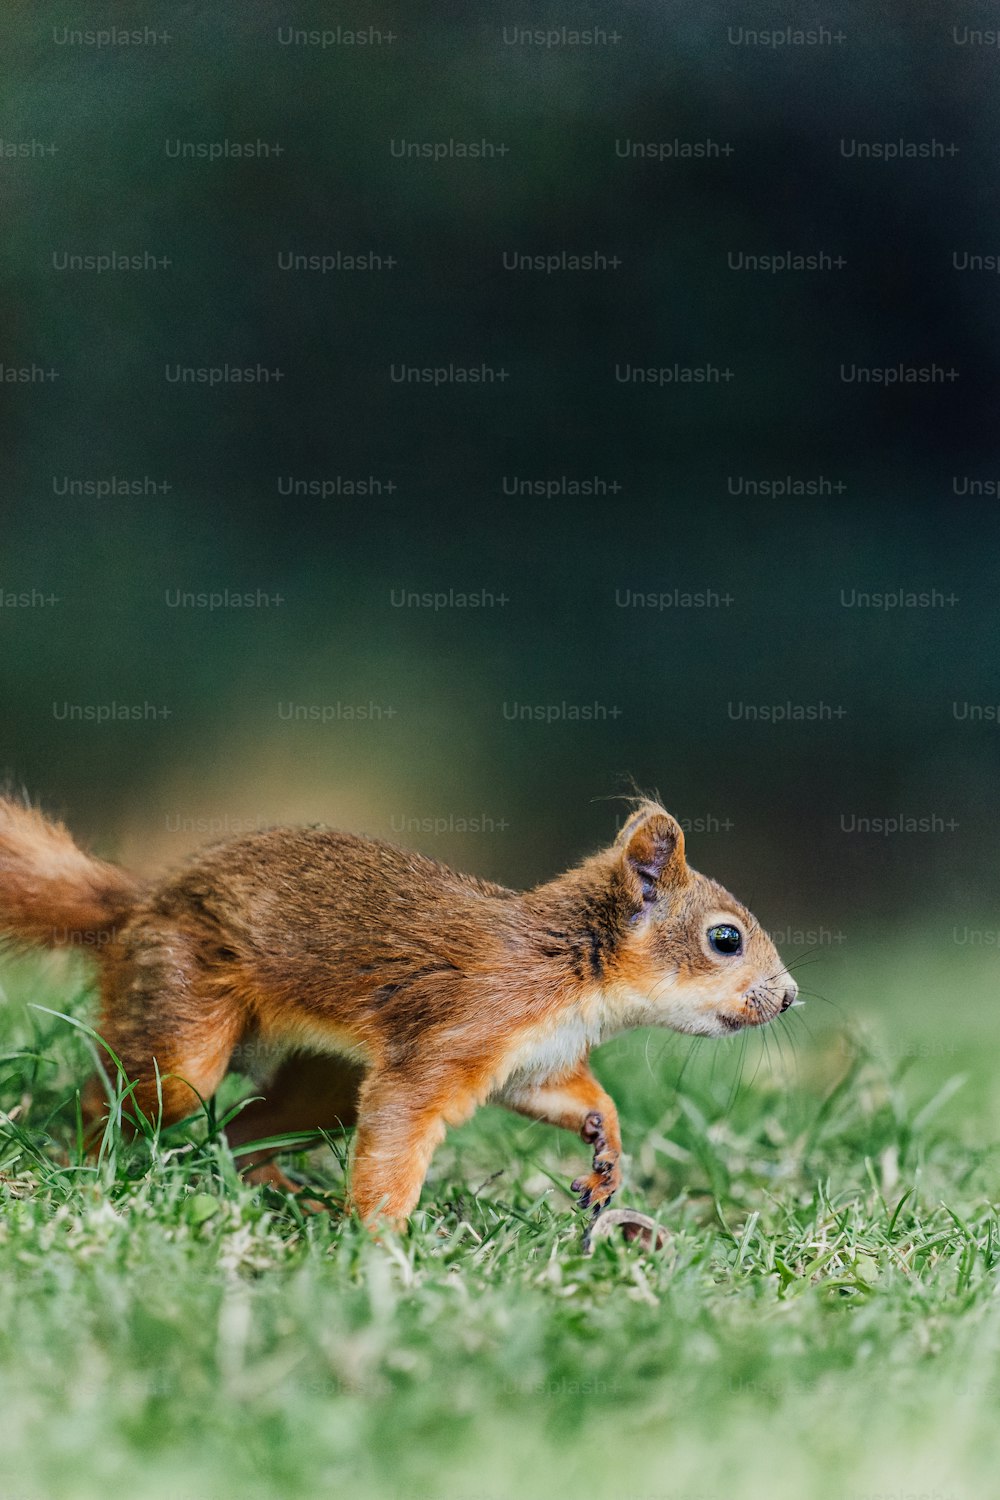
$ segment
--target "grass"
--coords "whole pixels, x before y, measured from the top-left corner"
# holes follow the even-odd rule
[[[997,1089],[990,1049],[968,1021],[995,993],[995,958],[963,954],[965,1010],[937,1005],[935,953],[910,946],[905,957],[867,949],[833,977],[878,1024],[819,1004],[743,1047],[636,1033],[602,1050],[596,1065],[620,1105],[630,1166],[623,1202],[655,1214],[672,1232],[660,1255],[602,1239],[588,1260],[566,1186],[584,1159],[580,1142],[489,1109],[441,1148],[410,1235],[375,1245],[350,1222],[301,1215],[293,1203],[243,1186],[208,1116],[128,1147],[112,1135],[97,1165],[78,1152],[75,1090],[90,1066],[87,1034],[36,1006],[87,1016],[84,975],[56,960],[7,962],[0,1022],[0,1371],[5,1500],[127,1493],[141,1500],[218,1500],[351,1494],[375,1500],[500,1500],[569,1495],[608,1500],[719,1500],[747,1496],[922,1496],[950,1500],[994,1492],[1000,1364],[998,1161],[992,1130]],[[291,1160],[313,1184],[342,1190],[341,1141]]]

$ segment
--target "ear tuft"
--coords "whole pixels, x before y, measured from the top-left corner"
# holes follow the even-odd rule
[[[653,806],[642,809],[629,819],[618,840],[624,843],[623,863],[638,883],[644,904],[652,904],[663,890],[682,881],[686,874],[685,844],[683,831],[677,821],[662,808]]]

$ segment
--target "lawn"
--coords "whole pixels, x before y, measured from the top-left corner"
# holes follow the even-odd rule
[[[88,1069],[88,1036],[39,1006],[85,1018],[91,1013],[85,969],[57,958],[6,961],[0,1015],[0,1328],[5,1500],[120,1494],[147,1500],[218,1500],[351,1494],[367,1500],[508,1500],[561,1495],[609,1500],[724,1500],[741,1496],[920,1497],[953,1500],[996,1493],[1000,1339],[996,1067],[992,1039],[997,954],[910,942],[887,954],[875,942],[813,963],[804,984],[824,991],[767,1033],[718,1044],[637,1032],[602,1049],[595,1064],[620,1105],[630,1169],[621,1202],[657,1216],[671,1231],[662,1253],[603,1239],[587,1259],[567,1185],[585,1158],[580,1142],[489,1109],[440,1149],[410,1235],[375,1245],[355,1226],[244,1187],[206,1117],[131,1147],[111,1138],[100,1164],[80,1160],[73,1090]],[[302,1177],[337,1194],[343,1185],[341,1140],[290,1160]]]

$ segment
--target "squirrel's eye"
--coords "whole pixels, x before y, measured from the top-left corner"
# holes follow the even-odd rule
[[[729,924],[720,924],[709,929],[707,934],[710,945],[717,953],[730,956],[740,952],[742,945],[742,935],[738,928]]]

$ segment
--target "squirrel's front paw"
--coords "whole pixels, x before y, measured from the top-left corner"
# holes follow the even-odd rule
[[[579,1204],[581,1208],[593,1208],[595,1213],[606,1207],[622,1182],[618,1151],[609,1146],[604,1127],[604,1117],[599,1113],[593,1112],[587,1115],[581,1130],[581,1137],[594,1147],[593,1170],[585,1176],[577,1178],[571,1185],[571,1190],[579,1194]]]
[[[595,1152],[592,1171],[588,1174],[575,1179],[571,1185],[571,1190],[579,1195],[579,1204],[582,1209],[593,1208],[598,1211],[606,1206],[620,1186],[622,1178],[618,1153],[606,1149]]]

